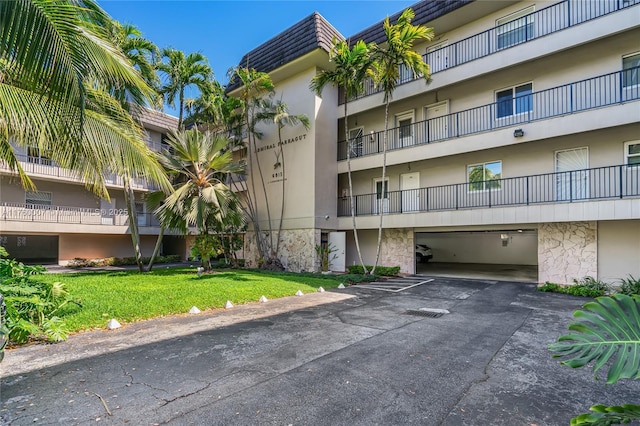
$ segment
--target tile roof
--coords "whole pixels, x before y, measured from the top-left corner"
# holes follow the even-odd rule
[[[132,108],[131,114],[145,126],[148,125],[156,127],[165,130],[177,129],[178,125],[178,118],[161,112],[146,108],[138,108],[134,111]]]
[[[262,72],[269,72],[306,54],[319,48],[329,51],[332,45],[333,38],[344,39],[342,35],[324,18],[317,12],[315,12],[246,54],[240,60],[239,66],[255,69]],[[226,90],[233,90],[239,86],[239,81],[231,81]]]
[[[413,9],[415,16],[411,23],[414,25],[426,25],[431,21],[474,1],[475,0],[423,0],[409,7]],[[381,43],[385,42],[385,37],[382,24],[385,20],[381,20],[380,22],[365,29],[348,38],[352,44],[359,40],[363,40],[368,43],[372,42]],[[390,16],[390,22],[394,23],[404,10],[402,10]]]

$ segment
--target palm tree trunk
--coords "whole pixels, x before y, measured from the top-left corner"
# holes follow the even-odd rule
[[[283,225],[283,221],[285,202],[285,162],[280,125],[278,128],[278,137],[280,149],[280,158],[282,170],[282,195],[280,217],[276,245],[275,252],[275,256],[277,259],[279,250],[281,238],[282,229]]]
[[[159,253],[161,246],[162,248],[162,243],[165,230],[164,226],[161,226],[160,229],[153,252],[150,258],[147,266],[146,271],[149,272],[151,271],[156,258]]]
[[[384,209],[384,197],[388,190],[385,180],[386,176],[386,160],[388,136],[388,122],[389,100],[388,96],[385,106],[385,125],[383,143],[383,153],[382,176],[381,205],[378,207],[380,216],[378,232],[377,249],[375,262],[372,269],[371,274],[375,274],[375,270],[378,264],[380,255],[382,239],[382,232]]]
[[[259,157],[256,152],[255,158],[257,167],[260,178],[264,196],[266,212],[267,212],[267,224],[269,232],[269,236],[268,257],[271,258],[274,254],[273,247],[274,249],[273,240],[273,232],[271,222],[270,207],[264,177],[261,168]],[[256,139],[254,135],[254,148]]]
[[[179,114],[178,129],[182,129],[183,125],[183,118],[184,98],[184,89],[182,89],[181,88],[179,98],[180,96],[179,102],[180,106],[179,107]]]
[[[255,186],[255,178],[253,164],[253,149],[254,145],[252,139],[253,130],[250,124],[250,116],[249,109],[247,106],[245,116],[247,129],[248,149],[249,166],[251,183],[251,196],[253,199],[253,210],[252,215],[256,244],[260,258],[265,259],[266,255],[266,249],[264,243],[265,243],[260,229]]]
[[[142,260],[139,231],[138,229],[137,212],[135,208],[135,195],[132,190],[129,182],[129,178],[125,175],[124,180],[124,195],[129,221],[129,226],[137,267],[138,265],[139,272],[144,272],[144,266]]]
[[[346,86],[345,89],[345,101],[344,106],[345,126],[345,140],[347,143],[347,161],[348,173],[349,195],[350,206],[353,228],[354,238],[358,257],[364,274],[369,274],[363,260],[359,243],[358,232],[356,222],[356,213],[353,192],[351,165],[351,158],[350,154],[351,150],[349,138],[348,124],[347,105],[348,101],[346,97]]]

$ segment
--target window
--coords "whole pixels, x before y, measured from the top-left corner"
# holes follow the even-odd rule
[[[625,146],[625,165],[640,165],[640,141],[631,141],[625,143],[624,148]]]
[[[467,166],[467,179],[469,186],[469,191],[478,191],[492,189],[501,189],[501,161],[495,161],[484,163],[471,165]]]
[[[39,192],[25,191],[25,203],[28,207],[39,206],[52,206],[52,192]]]
[[[532,90],[532,83],[525,84],[498,91],[496,93],[497,118],[501,118],[511,116],[515,114],[521,114],[531,112],[533,107]]]
[[[501,18],[496,21],[497,49],[503,49],[529,40],[534,37],[534,15],[530,15],[534,12],[534,7],[532,6]]]
[[[640,59],[640,53],[637,53],[623,57],[623,78],[622,76],[623,86],[625,88],[639,85],[640,81],[639,75]]]

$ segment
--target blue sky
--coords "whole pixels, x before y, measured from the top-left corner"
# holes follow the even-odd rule
[[[200,52],[207,57],[218,81],[227,83],[226,70],[238,64],[243,54],[266,41],[312,13],[317,11],[345,36],[349,36],[371,25],[376,24],[388,16],[413,4],[418,0],[389,0],[385,1],[357,0],[346,1],[330,0],[304,1],[238,1],[128,0],[103,0],[98,3],[115,19],[135,25],[142,31],[144,36],[161,47],[171,47],[188,52]],[[167,108],[166,112],[175,114],[174,110]],[[194,92],[187,96],[195,96]]]

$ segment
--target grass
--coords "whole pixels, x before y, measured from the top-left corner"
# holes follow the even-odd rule
[[[115,318],[122,323],[132,322],[156,317],[182,313],[186,313],[192,306],[196,306],[202,310],[223,307],[228,299],[235,304],[255,302],[263,295],[270,299],[294,295],[297,290],[307,293],[314,292],[321,286],[327,289],[336,287],[344,281],[344,277],[332,275],[322,275],[283,273],[243,270],[224,270],[198,278],[194,268],[175,268],[171,269],[157,269],[150,273],[141,274],[135,271],[101,272],[57,274],[47,274],[37,277],[38,280],[50,282],[62,281],[73,297],[81,302],[82,308],[71,306],[64,312],[63,318],[70,332],[104,327],[109,319]]]

